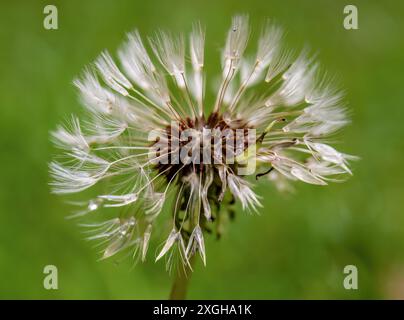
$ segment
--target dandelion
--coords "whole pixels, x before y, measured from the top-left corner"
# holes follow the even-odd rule
[[[288,181],[301,181],[309,184],[324,185],[352,174],[348,162],[356,157],[338,151],[329,144],[333,135],[348,123],[342,94],[306,49],[297,55],[283,46],[283,29],[267,21],[259,36],[256,54],[248,54],[248,42],[252,40],[247,16],[239,15],[232,19],[221,56],[222,68],[214,95],[205,91],[207,79],[205,73],[205,30],[198,22],[188,37],[159,31],[145,42],[137,30],[129,34],[126,41],[118,51],[118,61],[105,50],[74,84],[78,89],[87,114],[82,118],[72,117],[71,122],[64,126],[59,126],[52,135],[56,145],[64,150],[64,154],[50,164],[53,192],[59,194],[73,194],[91,188],[98,194],[87,201],[79,201],[82,208],[71,216],[98,220],[94,223],[83,224],[90,240],[97,240],[102,252],[100,257],[109,258],[125,251],[135,258],[145,261],[157,220],[167,227],[165,233],[156,235],[162,245],[155,255],[155,260],[165,259],[168,271],[177,266],[183,275],[191,270],[194,258],[199,255],[205,265],[208,259],[203,236],[214,231],[220,236],[227,217],[234,214],[233,206],[238,203],[247,212],[259,211],[261,207],[260,196],[253,191],[254,182],[265,177],[268,183],[274,183],[279,190],[291,190]]]

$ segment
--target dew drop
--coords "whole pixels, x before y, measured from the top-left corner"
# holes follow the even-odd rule
[[[98,209],[98,205],[95,201],[91,200],[88,205],[88,209],[91,211],[93,211],[97,209]]]

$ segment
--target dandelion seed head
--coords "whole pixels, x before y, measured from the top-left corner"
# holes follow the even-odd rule
[[[322,186],[332,182],[343,181],[343,176],[352,174],[349,164],[355,157],[336,150],[328,139],[348,123],[342,91],[338,90],[333,79],[323,72],[315,58],[305,49],[298,55],[284,46],[283,29],[267,20],[257,40],[257,53],[248,54],[248,44],[251,40],[248,15],[238,15],[232,19],[221,55],[222,69],[213,96],[205,92],[206,83],[205,66],[205,30],[200,23],[194,25],[189,37],[159,31],[145,42],[137,30],[128,34],[125,43],[118,49],[117,60],[107,51],[102,52],[93,65],[85,69],[81,77],[74,81],[87,114],[80,118],[73,116],[66,125],[57,127],[52,136],[55,144],[65,152],[50,164],[52,192],[59,194],[78,194],[90,188],[96,195],[87,201],[80,201],[82,208],[71,216],[91,220],[99,217],[100,222],[82,224],[89,240],[96,240],[103,260],[128,251],[134,259],[144,261],[148,254],[150,239],[156,235],[162,242],[155,255],[155,261],[165,258],[168,271],[176,263],[187,267],[192,256],[199,255],[205,265],[207,260],[204,235],[212,230],[223,230],[224,216],[233,216],[235,204],[249,212],[260,212],[262,198],[253,191],[256,180],[272,183],[281,191],[292,190],[291,183],[298,181]],[[166,221],[168,233],[156,234],[154,226],[157,220]],[[117,217],[102,221],[101,211]],[[160,214],[170,205],[169,214]]]

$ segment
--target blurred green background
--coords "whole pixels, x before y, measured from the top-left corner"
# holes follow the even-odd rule
[[[318,51],[320,61],[333,74],[338,75],[348,94],[353,123],[343,131],[338,148],[348,153],[359,155],[363,159],[353,164],[354,175],[347,183],[320,187],[298,184],[295,195],[283,195],[267,185],[258,186],[258,192],[266,196],[261,216],[239,213],[220,242],[207,236],[208,263],[206,269],[199,263],[192,277],[189,298],[256,298],[260,299],[307,298],[404,298],[404,169],[403,81],[404,59],[404,4],[400,1],[318,1],[280,0],[160,1],[152,0],[54,1],[1,1],[0,8],[0,127],[1,132],[0,183],[0,298],[95,299],[146,299],[167,297],[172,279],[164,270],[164,263],[154,263],[152,259],[131,269],[130,260],[118,264],[111,260],[97,263],[97,255],[91,244],[85,241],[76,223],[65,219],[71,209],[61,198],[50,194],[47,164],[56,151],[49,140],[49,131],[71,114],[80,110],[76,92],[71,83],[72,79],[105,48],[114,52],[127,33],[137,26],[144,36],[161,27],[176,31],[189,31],[193,21],[199,20],[207,26],[206,64],[212,73],[219,64],[219,52],[233,13],[249,13],[255,31],[266,17],[274,18],[288,30],[288,46],[299,49],[305,44]],[[43,28],[43,7],[49,3],[57,5],[59,13],[59,30],[48,31]],[[343,9],[346,4],[356,4],[359,10],[359,30],[348,31],[343,28]],[[57,265],[59,272],[59,290],[48,291],[43,288],[43,267],[49,264]],[[359,289],[348,291],[343,288],[343,267],[351,263],[359,268]]]

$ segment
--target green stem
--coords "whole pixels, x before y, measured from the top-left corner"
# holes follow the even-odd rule
[[[188,265],[187,264],[184,268],[180,268],[177,273],[172,286],[170,295],[169,300],[185,300],[190,279],[193,271],[192,271]],[[189,265],[190,263],[191,267],[194,265],[195,258],[194,257],[196,256],[192,256],[189,260]]]

